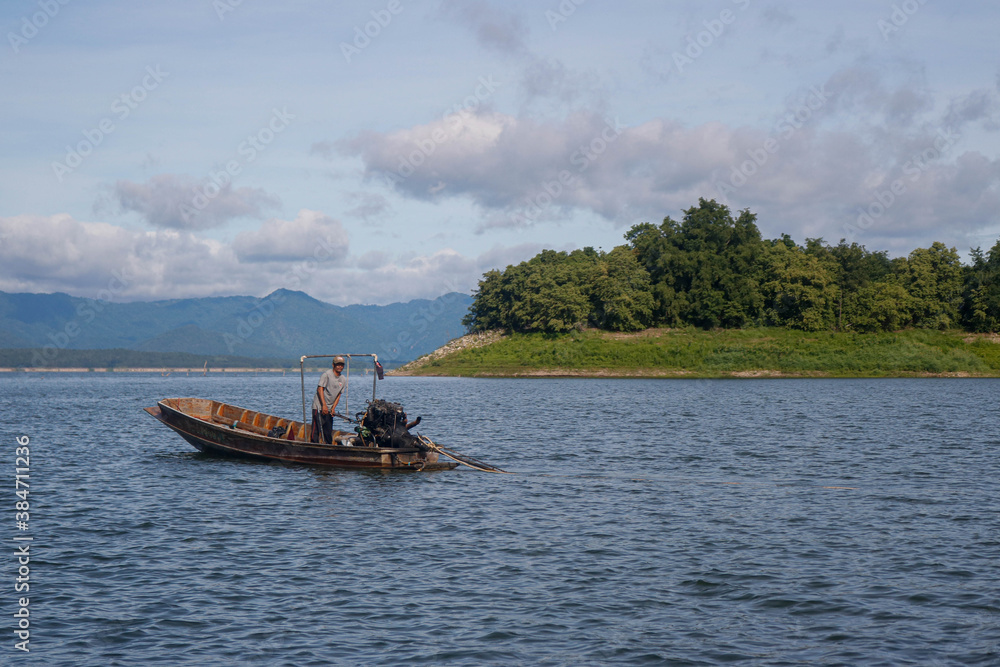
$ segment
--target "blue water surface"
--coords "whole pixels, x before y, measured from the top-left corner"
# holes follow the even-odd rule
[[[1,663],[34,665],[718,665],[995,665],[1000,664],[1000,423],[996,399],[1000,381],[975,379],[702,381],[578,379],[488,380],[387,377],[378,393],[422,417],[421,434],[516,474],[487,474],[464,468],[438,473],[345,471],[215,458],[201,454],[141,410],[165,397],[200,396],[291,417],[302,417],[299,375],[22,374],[0,373],[0,410],[4,424],[5,551]],[[15,539],[26,535],[31,539],[30,654],[16,649]],[[16,436],[30,437],[31,523],[21,532],[14,521],[14,452]],[[346,411],[359,410],[371,390],[370,379],[355,378]]]

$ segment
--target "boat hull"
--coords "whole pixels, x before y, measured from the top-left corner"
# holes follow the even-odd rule
[[[414,448],[390,448],[359,446],[314,444],[308,441],[310,426],[297,422],[207,399],[189,398],[173,398],[159,401],[156,406],[145,408],[146,412],[173,430],[197,450],[213,454],[262,460],[341,468],[433,470],[453,469],[459,464],[449,461],[438,461],[438,453]],[[275,426],[283,428],[289,435],[281,437],[272,437],[266,434]],[[349,438],[353,433],[336,431],[333,438]]]

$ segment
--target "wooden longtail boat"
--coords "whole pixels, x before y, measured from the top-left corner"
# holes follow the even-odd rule
[[[460,464],[452,461],[439,461],[438,447],[425,438],[408,438],[414,446],[394,447],[382,446],[353,432],[333,430],[333,445],[310,443],[311,425],[306,423],[306,393],[304,375],[305,359],[332,356],[372,358],[376,372],[373,376],[372,401],[375,401],[375,378],[381,378],[382,370],[375,354],[313,355],[300,357],[300,370],[302,374],[303,421],[295,421],[204,398],[170,398],[159,401],[156,406],[144,408],[146,412],[176,432],[199,451],[264,460],[279,461],[332,467],[355,468],[429,470],[453,469]]]
[[[436,451],[423,451],[419,448],[392,448],[373,446],[352,446],[344,443],[360,441],[354,432],[333,431],[334,445],[309,443],[311,425],[246,409],[209,399],[195,398],[169,398],[159,401],[156,406],[144,408],[146,412],[169,427],[197,449],[203,452],[323,466],[353,468],[392,468],[422,470],[442,470],[456,468],[459,463],[440,460]],[[267,434],[277,427],[288,433],[281,437],[272,437]]]

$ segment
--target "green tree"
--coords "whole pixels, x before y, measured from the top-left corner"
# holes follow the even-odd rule
[[[803,249],[796,246],[790,247],[779,239],[767,251],[764,258],[764,271],[761,289],[763,296],[767,321],[774,325],[813,331],[831,328],[834,323],[834,305],[838,291],[834,281],[834,276],[822,258],[815,253],[809,254]]]
[[[508,269],[512,297],[510,322],[508,328],[514,331],[529,332],[565,332],[587,323],[590,307],[586,292],[587,277],[594,274],[599,257],[592,247],[570,253],[545,250],[530,260]]]
[[[948,248],[940,242],[934,242],[930,248],[913,250],[907,258],[905,285],[907,291],[913,299],[913,324],[918,327],[943,329],[955,326],[959,323],[959,308],[962,302],[963,282],[961,262],[955,248]]]
[[[963,267],[955,250],[938,242],[891,261],[885,252],[872,252],[855,243],[830,246],[820,238],[808,238],[801,247],[786,233],[772,241],[762,241],[754,215],[745,209],[734,218],[727,206],[700,198],[698,205],[687,209],[679,222],[666,217],[660,225],[645,223],[633,226],[625,236],[627,243],[606,254],[589,247],[568,253],[545,250],[526,262],[484,274],[464,322],[471,331],[498,328],[514,331],[564,332],[585,325],[614,330],[635,330],[656,324],[734,328],[763,323],[815,331],[835,327],[841,330],[884,331],[909,326],[948,328],[960,323],[974,331],[1000,330],[1000,241],[985,255],[977,248],[972,251],[973,266]]]
[[[510,311],[513,300],[509,287],[505,282],[504,274],[498,270],[494,269],[486,272],[478,284],[478,288],[473,294],[473,302],[470,306],[468,314],[463,318],[462,323],[471,331],[485,331],[495,329],[510,329],[511,317]]]
[[[829,256],[835,262],[836,280],[838,292],[837,301],[837,329],[842,330],[852,327],[859,317],[866,317],[866,312],[859,306],[858,295],[860,290],[876,282],[881,281],[891,274],[891,263],[885,251],[870,252],[864,246],[853,242],[849,245],[842,239],[837,246],[829,248]]]
[[[462,321],[473,331],[497,328],[520,332],[565,332],[594,320],[592,300],[593,287],[608,276],[602,254],[590,247],[568,253],[545,250],[529,260],[514,266],[508,266],[503,272],[489,271],[480,282],[469,313]]]
[[[639,263],[646,270],[651,286],[651,293],[653,300],[652,321],[670,326],[682,324],[682,313],[687,310],[688,302],[684,293],[678,293],[675,287],[674,274],[676,259],[678,254],[671,241],[675,224],[668,216],[660,228],[648,222],[633,226],[625,236]]]
[[[646,223],[635,226],[625,235],[640,262],[648,271],[653,288],[655,318],[668,325],[686,323],[706,328],[721,327],[741,327],[758,321],[762,315],[763,302],[758,283],[759,260],[765,248],[753,214],[744,209],[734,220],[727,206],[700,198],[699,205],[685,210],[683,220],[677,223],[667,216],[659,227]]]
[[[972,265],[965,268],[962,313],[962,321],[968,330],[978,332],[993,332],[1000,328],[1000,241],[999,239],[985,256],[979,247],[970,251]]]
[[[857,312],[852,327],[861,332],[893,331],[902,327],[911,321],[913,314],[914,300],[903,286],[895,282],[876,282],[861,288],[857,293]]]
[[[579,286],[569,282],[561,281],[554,275],[533,267],[524,277],[520,297],[514,304],[511,330],[525,332],[542,332],[557,333],[566,332],[585,323],[589,313],[589,303]]]
[[[618,246],[604,257],[598,275],[591,288],[592,322],[596,327],[616,331],[637,331],[650,325],[653,319],[654,300],[648,272],[638,261],[634,252],[626,246]]]

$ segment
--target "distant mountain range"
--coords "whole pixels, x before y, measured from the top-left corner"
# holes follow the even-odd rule
[[[182,352],[210,356],[297,360],[302,354],[353,353],[375,352],[387,363],[403,363],[430,352],[465,332],[461,321],[473,299],[456,291],[432,300],[421,299],[381,306],[370,305],[334,306],[297,291],[278,290],[262,298],[243,296],[184,299],[146,302],[114,303],[62,294],[0,293],[0,348],[31,348],[42,351],[45,364],[55,364],[59,350],[122,349],[149,352]]]

